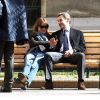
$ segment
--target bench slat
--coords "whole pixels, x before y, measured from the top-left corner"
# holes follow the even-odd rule
[[[84,35],[83,33],[84,37],[100,37],[100,33],[84,33]]]
[[[96,42],[100,43],[100,37],[85,37],[85,41],[87,42],[96,43]]]
[[[89,47],[93,48],[98,47],[100,48],[100,43],[86,43],[86,47],[88,48]]]
[[[95,65],[95,68],[99,68],[99,60],[86,60],[86,68],[94,68]],[[56,64],[55,64],[54,68],[71,68],[76,67],[78,66],[68,63],[58,63]]]
[[[28,49],[26,48],[15,48],[14,51],[15,56],[17,54],[26,54],[26,53]]]
[[[100,55],[86,55],[86,59],[100,59]]]
[[[86,50],[86,54],[90,54],[93,55],[97,54],[100,55],[100,48],[87,48]]]

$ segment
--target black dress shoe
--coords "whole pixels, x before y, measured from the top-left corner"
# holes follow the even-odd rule
[[[42,87],[40,88],[43,90],[52,90],[53,89],[53,85],[52,81],[46,81],[45,85]]]
[[[86,88],[84,82],[78,82],[78,90],[86,90]]]
[[[0,92],[9,92],[7,93],[12,92],[12,88],[10,87],[5,87],[1,86],[0,88]]]

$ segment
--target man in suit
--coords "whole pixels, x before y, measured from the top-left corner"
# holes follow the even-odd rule
[[[5,70],[4,83],[0,90],[2,92],[11,92],[12,90],[13,75],[12,74],[13,70],[14,58],[14,44],[16,41],[16,44],[25,44],[23,43],[27,42],[28,38],[27,25],[26,18],[26,14],[24,2],[23,0],[0,0],[3,6],[2,9],[2,14],[0,20],[0,65],[2,61],[2,56],[4,55]]]
[[[77,64],[78,78],[78,89],[81,90],[85,90],[86,88],[84,82],[84,77],[85,61],[85,53],[84,55],[85,49],[85,43],[84,39],[83,34],[81,31],[74,29],[70,27],[71,19],[70,15],[66,12],[63,12],[58,14],[57,19],[58,24],[61,29],[53,33],[52,36],[51,40],[50,40],[52,43],[53,52],[48,52],[46,53],[44,58],[45,60],[45,78],[46,82],[44,87],[42,88],[49,89],[53,89],[52,77],[51,72],[53,69],[53,64],[56,63],[60,62],[67,63]]]

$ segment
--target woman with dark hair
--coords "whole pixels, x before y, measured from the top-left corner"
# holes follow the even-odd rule
[[[44,18],[39,18],[36,22],[33,27],[33,31],[31,35],[30,36],[29,42],[30,46],[30,48],[27,54],[26,55],[25,60],[25,64],[24,69],[22,73],[18,73],[18,79],[23,85],[24,86],[20,88],[25,89],[26,89],[27,85],[28,87],[34,79],[39,68],[43,63],[44,55],[45,52],[49,51],[50,45],[50,41],[48,40],[50,37],[50,33],[49,35],[48,30],[49,26],[47,20]]]

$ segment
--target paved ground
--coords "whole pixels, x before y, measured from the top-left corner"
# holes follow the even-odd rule
[[[18,99],[23,100],[30,100],[28,99],[32,100],[36,99],[37,100],[48,100],[46,99],[52,100],[50,99],[54,100],[54,98],[58,100],[60,100],[64,98],[64,99],[68,100],[69,97],[70,100],[74,100],[72,99],[77,100],[81,98],[82,100],[83,98],[87,100],[87,98],[91,99],[92,100],[99,98],[100,98],[100,90],[98,88],[92,89],[88,89],[84,91],[82,90],[77,90],[76,88],[70,89],[66,88],[68,89],[60,89],[48,90],[30,89],[24,91],[19,89],[13,89],[13,92],[11,93],[0,93],[0,98],[2,98],[2,100],[5,100],[9,98],[11,100],[13,99],[18,100]]]

